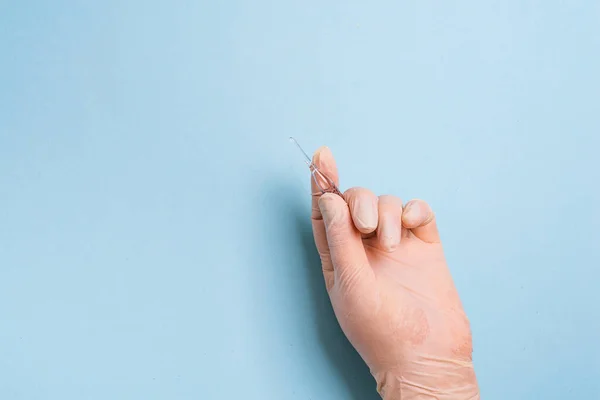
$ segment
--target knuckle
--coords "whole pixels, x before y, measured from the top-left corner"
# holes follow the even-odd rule
[[[326,290],[329,292],[330,292],[335,283],[334,275],[333,275],[332,271],[325,271],[324,269],[324,278],[326,286]]]
[[[319,252],[319,254],[322,266],[324,270],[331,270],[333,269],[332,260],[331,256],[329,252]]]
[[[350,198],[366,196],[377,197],[372,191],[366,188],[360,187],[352,187],[350,188],[344,192],[344,198],[346,199]]]
[[[348,189],[343,193],[345,199],[347,200],[352,198],[357,195],[356,194],[357,192],[360,188],[356,187],[352,187]]]
[[[418,205],[422,206],[429,207],[429,205],[425,200],[417,198],[416,198],[409,200],[409,203]]]

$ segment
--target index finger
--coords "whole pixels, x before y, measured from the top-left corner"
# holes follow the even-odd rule
[[[313,234],[316,246],[322,262],[322,268],[328,291],[333,284],[333,265],[330,253],[324,221],[319,206],[319,199],[322,195],[319,185],[325,188],[329,185],[324,179],[317,174],[311,174],[312,208],[311,217]],[[328,147],[321,147],[314,153],[312,161],[313,165],[317,167],[319,171],[333,181],[337,186],[339,181],[337,169],[334,158]],[[314,179],[319,179],[319,184],[318,186]]]
[[[337,167],[331,150],[327,146],[323,146],[318,149],[315,152],[312,159],[313,163],[321,173],[333,181],[336,186],[339,186],[339,179]],[[332,185],[319,174],[311,174],[312,209],[311,216],[312,220],[321,220],[322,216],[319,208],[318,201],[321,194],[321,188],[327,188]]]

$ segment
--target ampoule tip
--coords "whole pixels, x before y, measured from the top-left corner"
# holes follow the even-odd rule
[[[307,164],[310,165],[312,164],[312,160],[303,149],[294,137],[289,137],[289,140],[296,145],[296,146],[303,155]]]

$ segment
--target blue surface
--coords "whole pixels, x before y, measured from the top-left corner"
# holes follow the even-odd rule
[[[0,1],[0,398],[5,399],[376,399],[373,379],[341,334],[326,297],[308,223],[308,174],[287,137],[293,135],[310,150],[327,143],[338,157],[344,188],[360,184],[376,191],[428,199],[438,214],[449,261],[473,326],[476,364],[484,399],[594,399],[600,390],[600,328],[599,183],[600,3],[593,1],[411,2],[318,1],[105,1],[99,2],[67,1]]]

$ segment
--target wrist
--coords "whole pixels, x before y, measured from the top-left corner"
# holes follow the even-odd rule
[[[472,363],[452,363],[451,365],[439,366],[408,371],[404,370],[398,370],[374,374],[377,384],[377,390],[383,400],[412,400],[426,398],[434,398],[440,400],[480,400],[479,390]]]

